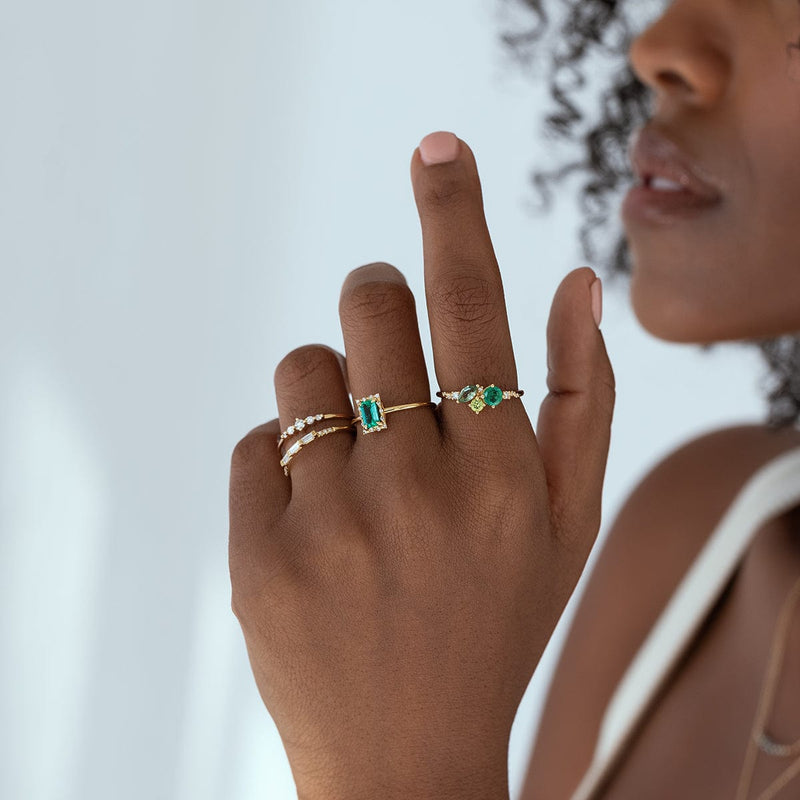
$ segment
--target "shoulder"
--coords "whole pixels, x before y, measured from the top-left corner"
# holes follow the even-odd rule
[[[632,537],[648,540],[650,546],[663,539],[661,535],[676,522],[688,523],[692,537],[706,537],[734,497],[757,469],[782,453],[800,446],[800,430],[794,428],[772,429],[760,424],[742,424],[712,430],[689,439],[658,460],[639,480],[620,508],[605,537],[597,566],[611,558],[602,555]],[[668,542],[673,542],[680,531],[674,531]]]
[[[647,521],[661,526],[677,519],[686,520],[688,515],[699,524],[699,531],[706,531],[708,522],[714,523],[753,473],[767,462],[781,453],[800,446],[800,430],[794,428],[772,429],[760,424],[743,424],[713,430],[688,440],[656,463],[638,483],[621,508],[609,532],[606,543],[611,546],[613,542],[630,534],[627,524],[633,522],[639,535],[648,536],[654,529],[641,524]]]
[[[771,429],[759,424],[744,424],[717,429],[689,439],[656,462],[637,483],[611,523],[576,610],[548,694],[522,797],[545,800],[570,796],[591,757],[602,717],[613,690],[677,585],[739,490],[756,470],[772,458],[800,445],[800,429]]]

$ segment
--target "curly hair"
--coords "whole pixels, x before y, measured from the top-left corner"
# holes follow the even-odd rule
[[[513,6],[524,14],[526,22],[514,31],[502,31],[499,37],[517,62],[527,69],[544,48],[546,55],[546,77],[554,106],[544,118],[544,133],[548,138],[574,144],[579,150],[556,168],[533,170],[530,177],[546,211],[552,204],[552,186],[575,172],[584,178],[578,194],[583,221],[580,230],[580,245],[585,257],[593,263],[608,264],[607,277],[614,282],[631,274],[630,252],[623,231],[608,224],[621,199],[621,195],[634,179],[626,153],[632,131],[649,118],[650,93],[632,71],[627,59],[635,21],[641,18],[642,3],[637,0],[636,20],[627,0],[537,0],[500,0],[506,7]],[[765,423],[774,429],[798,425],[800,421],[800,335],[787,334],[775,338],[741,341],[736,344],[759,346],[767,368],[759,386],[766,395],[768,407]],[[592,76],[604,57],[612,78],[598,92],[589,92],[594,109],[588,113],[581,108],[587,82],[587,65],[592,56]],[[705,351],[716,347],[719,343],[698,345]],[[549,47],[541,45],[549,37]]]

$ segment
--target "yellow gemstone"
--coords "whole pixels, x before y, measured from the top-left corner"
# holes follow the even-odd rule
[[[469,403],[469,407],[478,415],[486,406],[486,404],[480,395],[478,395]]]

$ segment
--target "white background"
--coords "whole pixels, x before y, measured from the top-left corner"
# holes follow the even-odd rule
[[[271,372],[286,350],[311,341],[342,347],[336,311],[339,287],[350,268],[386,259],[406,273],[424,317],[420,236],[408,171],[412,151],[426,132],[451,129],[473,146],[482,175],[487,215],[504,275],[525,401],[534,420],[545,391],[545,324],[554,290],[564,274],[583,263],[577,244],[575,203],[568,190],[550,217],[531,216],[528,170],[548,162],[547,143],[537,135],[546,91],[510,64],[500,41],[500,0],[355,0],[287,2],[143,0],[137,3],[30,0],[0,3],[0,603],[0,795],[11,800],[288,800],[296,795],[278,735],[257,693],[228,595],[226,490],[230,450],[246,430],[275,415]],[[637,325],[622,284],[606,289],[603,330],[616,373],[618,396],[606,483],[602,537],[621,501],[650,465],[681,441],[711,427],[762,418],[764,409],[757,383],[762,366],[755,349],[725,346],[711,352],[657,341]],[[559,639],[557,635],[526,695],[513,730],[510,763],[512,796],[517,794]]]

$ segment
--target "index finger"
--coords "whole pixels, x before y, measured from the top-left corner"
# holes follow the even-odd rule
[[[517,389],[517,374],[507,316],[502,280],[484,215],[482,192],[474,155],[467,144],[450,132],[436,132],[425,137],[412,155],[411,176],[422,229],[426,294],[432,340],[436,376],[443,391],[457,391],[469,384],[496,385],[503,389]]]

